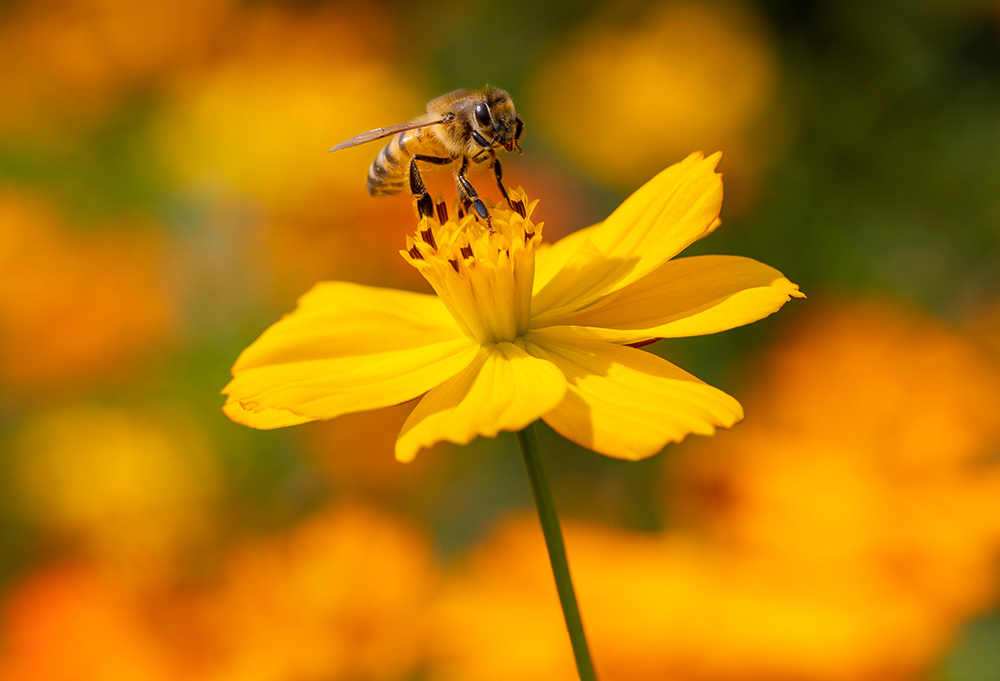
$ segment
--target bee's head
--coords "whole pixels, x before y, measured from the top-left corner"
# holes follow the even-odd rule
[[[488,144],[482,144],[482,140],[476,139],[483,146],[500,145],[509,152],[516,146],[520,152],[518,143],[523,127],[523,122],[517,115],[511,98],[505,91],[495,88],[487,87],[484,91],[485,98],[475,105],[473,117],[481,135]]]

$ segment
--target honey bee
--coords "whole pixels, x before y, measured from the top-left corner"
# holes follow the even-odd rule
[[[465,202],[466,210],[471,205],[492,231],[489,213],[479,194],[466,177],[468,171],[485,167],[492,169],[503,198],[510,200],[502,181],[502,166],[495,152],[500,148],[510,151],[514,148],[523,153],[518,143],[525,123],[516,114],[513,102],[506,91],[487,85],[484,89],[457,90],[434,99],[427,106],[427,112],[408,123],[375,129],[342,142],[328,151],[336,151],[391,136],[395,136],[380,151],[371,165],[367,177],[367,190],[372,196],[398,194],[408,182],[421,216],[433,217],[434,205],[424,183],[418,163],[451,168],[454,174],[460,199]]]

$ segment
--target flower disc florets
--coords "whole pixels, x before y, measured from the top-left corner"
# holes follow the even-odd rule
[[[529,203],[522,188],[510,192],[510,200],[490,208],[490,227],[459,208],[457,220],[449,219],[446,205],[439,194],[435,217],[421,219],[415,236],[406,238],[407,250],[400,252],[427,279],[465,334],[484,344],[516,340],[528,332],[535,256],[535,251],[542,238],[542,224],[531,223],[531,214],[537,202]]]

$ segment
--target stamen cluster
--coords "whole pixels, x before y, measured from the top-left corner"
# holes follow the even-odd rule
[[[407,237],[406,250],[400,253],[427,279],[465,334],[484,344],[515,340],[528,332],[535,251],[542,238],[542,224],[534,225],[529,218],[537,202],[529,203],[523,189],[510,191],[510,199],[490,208],[490,225],[480,222],[477,216],[458,206],[456,220],[449,219],[448,210],[440,194],[436,203],[436,217],[422,217],[414,237]]]

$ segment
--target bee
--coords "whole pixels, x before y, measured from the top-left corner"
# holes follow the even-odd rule
[[[489,213],[479,194],[466,177],[468,172],[486,167],[492,169],[501,193],[510,202],[502,180],[502,166],[495,153],[500,147],[509,152],[514,148],[523,153],[518,143],[525,123],[516,114],[514,105],[508,93],[495,87],[487,86],[482,89],[461,89],[441,96],[428,103],[426,113],[407,123],[372,130],[349,139],[331,148],[330,153],[387,137],[394,136],[380,151],[371,165],[367,177],[367,190],[372,196],[389,195],[401,192],[407,184],[416,201],[419,214],[424,217],[433,217],[434,204],[426,188],[418,164],[451,168],[454,174],[459,196],[467,208],[471,205],[492,231]]]

